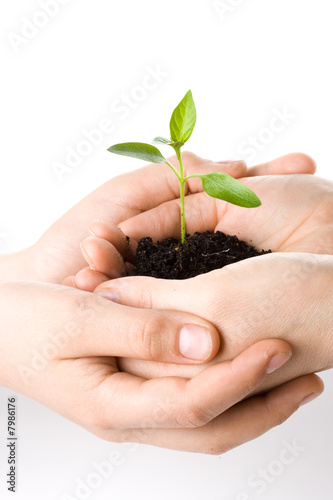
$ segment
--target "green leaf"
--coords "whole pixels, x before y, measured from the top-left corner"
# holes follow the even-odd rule
[[[153,142],[158,143],[169,145],[173,142],[171,141],[170,140],[160,136],[158,136],[153,139]]]
[[[125,143],[117,144],[112,146],[107,150],[115,154],[137,158],[142,160],[154,163],[164,163],[166,160],[161,153],[157,148],[151,145],[145,143],[133,142]]]
[[[219,172],[215,172],[205,175],[197,175],[201,178],[204,191],[210,196],[220,199],[239,206],[251,208],[260,206],[261,202],[254,192],[237,180],[227,174]]]
[[[173,142],[163,137],[158,136],[153,139],[153,142],[160,143],[166,145],[172,146],[175,149],[179,148],[178,149],[184,145],[184,142]]]
[[[190,137],[193,131],[196,121],[196,110],[195,105],[193,99],[191,89],[186,94],[182,100],[175,109],[172,114],[170,122],[170,129],[171,139],[174,143],[181,142],[185,143]]]

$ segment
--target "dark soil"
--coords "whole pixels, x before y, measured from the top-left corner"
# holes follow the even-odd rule
[[[243,241],[239,240],[236,236],[229,236],[220,231],[213,233],[207,231],[203,233],[196,233],[192,236],[186,235],[186,244],[182,245],[180,241],[174,238],[168,238],[161,242],[154,243],[150,237],[143,238],[139,241],[136,256],[136,271],[138,275],[169,279],[185,279],[220,268],[232,263],[251,257],[262,255],[271,252],[271,250],[266,251],[257,249]]]

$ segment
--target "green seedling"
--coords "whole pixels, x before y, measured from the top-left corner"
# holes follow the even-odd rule
[[[181,153],[181,148],[189,139],[193,131],[196,121],[196,110],[191,91],[189,90],[173,112],[170,121],[170,139],[158,136],[152,142],[170,146],[175,150],[179,165],[179,171],[169,162],[155,146],[146,143],[132,142],[117,144],[110,147],[108,151],[120,155],[132,157],[159,164],[166,163],[174,172],[180,183],[181,223],[181,240],[183,244],[186,242],[185,238],[186,234],[185,217],[185,183],[190,178],[196,177],[201,178],[203,189],[209,196],[243,207],[257,207],[261,205],[261,202],[254,192],[228,174],[220,172],[214,172],[206,175],[200,174],[191,174],[184,177],[184,172]]]

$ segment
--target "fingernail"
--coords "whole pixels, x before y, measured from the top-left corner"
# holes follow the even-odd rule
[[[209,330],[195,325],[186,325],[180,330],[179,343],[179,350],[182,355],[188,359],[199,360],[203,361],[209,358],[212,350],[212,341],[210,335]]]
[[[302,406],[308,403],[309,403],[315,399],[321,394],[319,393],[314,392],[307,396],[303,399],[299,406]]]
[[[82,243],[80,243],[80,247],[83,254],[85,258],[89,265],[90,269],[94,270],[96,269],[92,266],[90,257],[89,256],[84,247],[84,244]]]
[[[77,287],[75,280],[75,276],[73,276],[71,277],[74,288],[78,288]]]
[[[271,358],[267,366],[266,371],[267,374],[270,374],[277,370],[285,364],[290,358],[292,354],[291,352],[283,352],[275,355]]]
[[[113,289],[109,289],[101,292],[97,292],[97,294],[111,301],[116,303],[120,303],[120,296],[117,290]]]

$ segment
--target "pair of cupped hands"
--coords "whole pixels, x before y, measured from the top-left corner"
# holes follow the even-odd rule
[[[300,406],[323,392],[322,380],[314,372],[333,367],[333,351],[331,324],[333,277],[333,183],[315,176],[315,161],[303,154],[293,154],[247,169],[245,162],[212,162],[184,153],[185,174],[223,171],[239,179],[259,196],[263,206],[253,209],[241,208],[207,196],[202,190],[200,179],[192,178],[187,182],[186,213],[187,232],[217,230],[236,235],[260,249],[271,249],[273,253],[245,260],[188,280],[178,281],[135,276],[134,259],[137,239],[150,234],[158,241],[168,236],[179,236],[180,205],[177,180],[169,167],[152,165],[112,179],[76,205],[53,225],[34,246],[6,260],[5,282],[0,287],[1,323],[0,334],[3,365],[0,371],[0,383],[38,401],[102,438],[116,442],[138,442],[182,450],[219,454],[256,437],[286,420]]]

